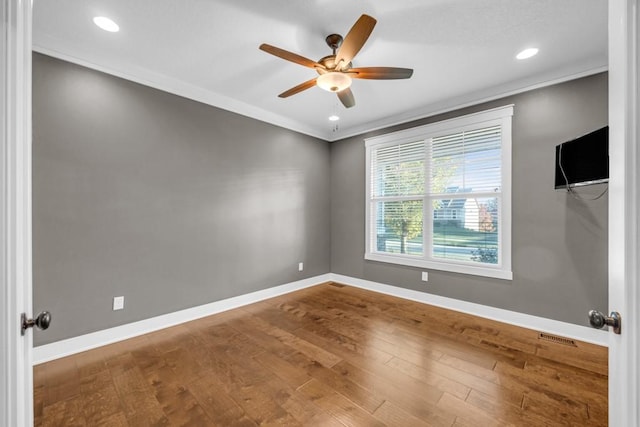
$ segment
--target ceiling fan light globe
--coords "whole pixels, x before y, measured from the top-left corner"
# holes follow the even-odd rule
[[[339,92],[350,87],[352,80],[348,75],[338,72],[331,72],[324,74],[320,75],[317,79],[317,85],[321,88],[327,91],[332,92]]]

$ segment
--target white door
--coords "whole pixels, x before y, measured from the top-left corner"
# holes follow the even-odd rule
[[[31,331],[21,336],[20,313],[31,313],[31,142],[31,0],[1,0],[0,13],[1,30],[0,37],[0,187],[1,196],[0,203],[0,270],[1,274],[0,293],[0,349],[2,355],[0,361],[0,426],[29,426],[33,424],[33,398],[31,350],[32,344]]]
[[[0,295],[0,350],[0,426],[28,426],[33,424],[31,351],[32,341],[31,331],[21,337],[19,324],[21,312],[31,313],[31,29],[31,0],[2,0],[0,43],[0,119],[2,133],[0,137],[0,241],[2,245],[0,251],[1,290]],[[640,291],[638,287],[638,259],[640,243],[639,177],[640,151],[636,147],[640,133],[639,59],[640,33],[638,26],[640,21],[639,0],[609,0],[609,63],[610,154],[611,174],[609,204],[609,301],[611,310],[619,311],[622,316],[622,335],[610,334],[609,403],[609,425],[614,426],[640,426],[638,385],[640,381],[638,362],[640,358]]]
[[[610,137],[609,228],[609,299],[610,311],[619,311],[622,319],[622,333],[618,335],[611,333],[609,343],[609,425],[625,427],[640,426],[638,385],[640,381],[640,372],[638,365],[640,358],[640,302],[638,258],[640,245],[639,195],[640,185],[638,170],[640,163],[640,151],[637,146],[640,132],[639,60],[640,37],[639,24],[640,19],[639,0],[609,0],[609,115]]]

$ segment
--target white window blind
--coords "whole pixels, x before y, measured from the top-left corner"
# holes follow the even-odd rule
[[[390,145],[373,151],[372,164],[375,178],[371,180],[373,199],[375,203],[373,210],[375,217],[376,239],[383,244],[377,249],[386,252],[414,255],[423,255],[423,217],[425,182],[425,145],[423,141],[400,144]]]
[[[374,260],[510,279],[510,140],[512,107],[508,107],[367,140],[367,249],[365,257]]]
[[[501,126],[497,125],[430,138],[427,153],[431,166],[430,200],[433,211],[433,235],[432,256],[437,259],[465,261],[482,264],[498,264],[499,256],[498,234],[499,220],[500,192],[502,187],[501,160]]]

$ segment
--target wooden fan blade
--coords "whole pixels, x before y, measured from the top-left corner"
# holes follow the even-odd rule
[[[413,73],[413,69],[389,67],[364,67],[362,68],[353,68],[343,71],[353,78],[364,79],[406,79],[411,77]]]
[[[356,22],[345,37],[341,46],[336,55],[335,61],[337,65],[336,69],[340,70],[348,64],[361,49],[369,37],[377,21],[373,17],[363,14]]]
[[[339,92],[337,92],[337,95],[340,100],[345,107],[348,108],[355,106],[355,99],[353,94],[350,88],[347,88]]]
[[[302,83],[278,95],[279,97],[284,98],[291,96],[310,88],[316,85],[316,78],[315,78],[308,81]]]
[[[324,70],[325,68],[323,65],[309,59],[283,49],[278,48],[274,46],[266,44],[261,44],[258,48],[277,57],[311,68],[319,68]]]

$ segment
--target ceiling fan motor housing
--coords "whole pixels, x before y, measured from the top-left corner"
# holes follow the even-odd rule
[[[335,60],[337,55],[333,54],[333,55],[326,56],[317,61],[318,63],[324,66],[328,70],[330,71],[335,69],[337,64]],[[343,71],[348,69],[352,67],[352,63],[350,61],[346,66],[341,68]],[[323,70],[316,67],[316,71],[320,74],[326,73],[326,70]]]

